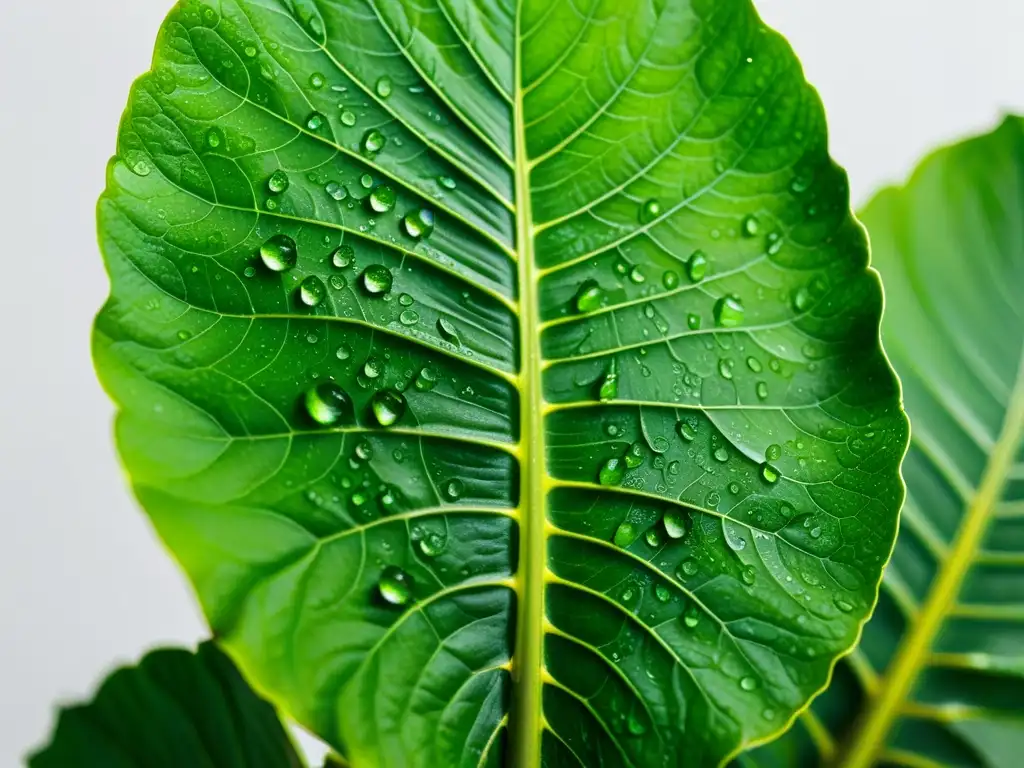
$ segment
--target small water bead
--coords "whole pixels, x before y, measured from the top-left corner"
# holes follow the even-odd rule
[[[669,511],[664,514],[662,521],[666,532],[669,537],[673,539],[681,539],[686,537],[688,530],[688,516],[685,512]]]
[[[756,384],[756,393],[759,399],[764,400],[768,398],[769,394],[768,386],[766,382],[761,381]]]
[[[782,457],[783,450],[781,446],[777,444],[770,444],[765,451],[765,456],[768,461],[775,461]]]
[[[317,131],[323,127],[326,121],[326,117],[322,114],[318,112],[314,112],[307,118],[306,125],[310,131]]]
[[[617,363],[614,358],[608,371],[605,375],[600,386],[598,395],[601,402],[608,402],[617,398],[618,394],[618,376]]]
[[[393,88],[393,83],[391,78],[385,75],[378,78],[375,85],[376,94],[382,99],[387,99],[391,95]]]
[[[616,530],[613,539],[614,544],[621,548],[626,548],[635,542],[639,536],[640,532],[637,526],[627,521],[620,524]]]
[[[447,538],[436,532],[430,532],[419,541],[419,546],[422,553],[429,558],[437,557],[443,553],[447,546]]]
[[[413,582],[412,577],[400,568],[393,566],[388,566],[383,570],[378,583],[378,589],[382,598],[390,604],[401,606],[407,604],[411,598]]]
[[[416,239],[420,239],[428,237],[432,232],[434,228],[434,215],[432,211],[425,208],[421,208],[406,215],[403,220],[403,224],[406,232],[409,236]]]
[[[845,613],[851,613],[854,609],[854,605],[846,599],[840,594],[836,594],[833,601],[837,609]]]
[[[265,201],[265,206],[267,210],[272,211],[276,211],[279,207],[278,201],[274,198],[270,198]]]
[[[695,607],[690,607],[684,615],[684,622],[685,626],[691,629],[695,628],[699,624],[700,618],[700,611]]]
[[[315,72],[309,76],[309,86],[315,90],[319,90],[323,88],[326,82],[325,76],[321,73]]]
[[[754,567],[748,565],[741,573],[741,578],[744,583],[748,585],[753,585],[756,581],[756,571]]]
[[[350,346],[346,344],[343,344],[338,347],[336,351],[336,355],[337,359],[342,360],[346,360],[350,358],[352,354],[352,350]]]
[[[343,125],[350,127],[354,126],[357,121],[356,115],[350,110],[345,109],[341,112],[340,119]]]
[[[457,184],[454,178],[448,176],[442,175],[437,178],[437,181],[440,186],[448,190],[452,190],[456,189]]]
[[[205,137],[207,146],[211,149],[217,149],[222,145],[224,138],[219,129],[215,128],[211,128],[207,132]]]
[[[762,371],[763,367],[760,361],[756,358],[751,356],[747,358],[746,362],[749,369],[753,372],[758,373]]]
[[[642,203],[640,210],[639,219],[642,224],[648,224],[652,222],[660,216],[662,212],[661,204],[655,198]]]
[[[687,324],[689,329],[694,330],[698,330],[702,327],[702,322],[700,316],[692,313],[687,315]]]
[[[682,439],[687,442],[692,442],[696,437],[696,430],[693,424],[687,421],[680,421],[677,425],[677,431]]]
[[[645,277],[639,265],[633,265],[629,272],[629,280],[635,284],[640,284],[645,282]]]
[[[673,290],[677,288],[680,282],[679,274],[674,271],[669,270],[664,273],[662,279],[662,284],[666,290]]]
[[[371,409],[375,418],[380,425],[386,427],[394,425],[404,414],[406,410],[406,401],[403,395],[395,390],[387,389],[375,393],[371,401]]]
[[[775,483],[779,480],[780,475],[777,469],[767,462],[761,464],[760,470],[763,480],[771,484]]]
[[[662,546],[663,542],[663,537],[657,528],[651,528],[646,532],[645,537],[647,544],[653,548],[658,548]]]
[[[741,231],[744,237],[752,238],[756,236],[760,229],[760,224],[758,218],[752,214],[743,219],[741,226]]]
[[[457,330],[453,323],[444,317],[439,317],[436,324],[436,327],[441,337],[448,342],[456,345],[461,344],[460,338]]]
[[[728,358],[724,358],[719,361],[718,368],[719,373],[725,380],[733,380],[733,370],[734,364],[732,360]]]
[[[332,426],[344,420],[347,424],[353,421],[353,408],[352,401],[344,390],[334,382],[327,381],[318,384],[307,392],[304,398],[305,408],[310,417],[317,423],[324,426]]]
[[[389,489],[385,489],[378,497],[378,503],[385,512],[389,512],[393,510],[397,500],[393,492]]]
[[[671,592],[667,586],[663,584],[658,584],[655,588],[655,595],[658,600],[663,603],[668,602],[671,598]]]
[[[331,198],[338,202],[345,200],[348,196],[348,192],[344,186],[334,180],[325,185],[324,190]]]
[[[706,254],[702,250],[697,250],[691,256],[686,265],[688,277],[692,283],[697,283],[703,280],[707,273],[708,261]]]
[[[723,446],[718,448],[713,452],[713,456],[716,461],[723,463],[727,462],[729,458],[729,454],[727,449]]]
[[[261,259],[267,268],[276,272],[282,272],[292,269],[297,264],[297,247],[295,241],[287,235],[279,234],[273,236],[263,243],[259,250]]]
[[[757,687],[757,682],[755,678],[750,676],[745,676],[740,681],[740,686],[742,690],[747,691],[754,691]]]
[[[250,265],[246,267],[243,271],[243,275],[248,278],[254,277],[256,272],[255,268]]]
[[[391,291],[393,284],[393,275],[387,267],[378,264],[368,266],[363,272],[361,276],[361,280],[363,288],[367,294],[376,297],[380,297],[385,295]]]
[[[460,479],[451,479],[445,486],[444,491],[447,498],[453,501],[460,499],[465,491],[465,484]]]
[[[399,322],[403,325],[409,327],[416,325],[419,321],[420,317],[416,311],[408,309],[401,312],[399,316]]]
[[[345,289],[347,286],[347,281],[343,276],[339,275],[332,275],[329,279],[332,288],[339,291]]]
[[[596,280],[591,279],[583,282],[579,287],[573,301],[576,312],[581,313],[587,313],[592,312],[600,308],[605,298],[605,293]]]
[[[783,246],[783,241],[780,235],[776,232],[772,232],[766,237],[767,244],[766,253],[771,256],[777,255],[781,250]]]
[[[639,719],[634,714],[630,714],[627,720],[627,729],[630,734],[634,736],[640,736],[646,733],[646,727],[643,722]]]
[[[372,210],[377,213],[386,213],[392,210],[397,200],[397,196],[394,190],[390,186],[384,185],[379,185],[373,190],[369,196],[369,204]]]
[[[720,298],[714,306],[714,315],[716,323],[719,327],[736,327],[742,324],[746,312],[741,300],[737,297],[731,295]]]
[[[604,465],[600,468],[598,480],[601,485],[606,486],[620,485],[625,477],[625,465],[623,460],[618,458],[611,458],[606,461]]]
[[[367,378],[374,379],[378,378],[384,371],[384,364],[379,358],[371,356],[364,362],[363,371],[364,374]]]
[[[299,292],[299,297],[302,303],[309,307],[315,307],[321,303],[327,294],[327,290],[325,285],[322,280],[318,277],[311,275],[305,278],[300,285]]]
[[[370,189],[373,185],[373,177],[369,174],[361,174],[359,181],[361,186],[366,189]]]
[[[354,250],[352,246],[348,245],[342,245],[335,250],[332,255],[332,263],[336,268],[343,269],[349,267],[352,263],[354,259]]]
[[[363,151],[371,154],[376,153],[381,151],[385,145],[386,140],[382,133],[377,129],[372,129],[367,131],[363,138],[362,147]]]
[[[699,565],[694,559],[686,559],[680,566],[679,571],[685,576],[693,576],[697,574],[699,570]]]
[[[436,386],[438,378],[437,373],[428,367],[425,367],[419,371],[414,382],[414,387],[419,391],[430,391]]]
[[[624,458],[625,464],[628,469],[634,469],[640,466],[645,461],[646,455],[646,450],[640,442],[636,442],[631,445]]]

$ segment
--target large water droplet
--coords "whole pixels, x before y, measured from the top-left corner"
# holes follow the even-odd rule
[[[640,532],[637,525],[627,521],[620,524],[616,530],[613,540],[615,544],[621,548],[625,548],[634,543],[639,536]]]
[[[357,118],[354,112],[346,109],[341,112],[340,119],[343,125],[350,127],[354,126],[357,122]]]
[[[445,496],[450,500],[454,501],[461,498],[465,490],[465,484],[461,480],[456,478],[449,481],[444,487]]]
[[[678,273],[674,271],[671,270],[664,272],[662,279],[663,286],[667,290],[673,290],[678,287],[680,280]]]
[[[453,323],[444,317],[439,317],[436,324],[437,329],[441,337],[449,343],[457,345],[461,344],[460,338],[457,329]]]
[[[410,327],[415,325],[419,322],[420,316],[415,310],[407,309],[400,313],[399,318],[399,322],[406,327]]]
[[[780,475],[777,469],[767,462],[761,464],[760,470],[763,480],[771,484],[775,483],[779,480]]]
[[[416,239],[420,239],[428,237],[432,233],[434,226],[434,215],[432,211],[428,209],[422,208],[406,215],[403,221],[404,228],[408,235]]]
[[[391,187],[384,185],[378,185],[371,193],[368,198],[370,207],[375,213],[386,213],[392,210],[395,204],[397,197],[395,192]]]
[[[658,548],[662,546],[663,542],[663,537],[657,528],[651,528],[646,532],[645,537],[647,544],[653,548]]]
[[[328,293],[326,287],[320,278],[312,275],[309,275],[301,282],[299,290],[299,297],[302,303],[309,307],[314,307],[320,304]]]
[[[756,393],[759,399],[764,400],[768,398],[769,392],[767,382],[761,381],[756,384]]]
[[[319,90],[323,88],[326,82],[325,76],[321,73],[315,72],[310,75],[309,80],[310,87],[315,90]]]
[[[672,510],[665,513],[663,517],[663,522],[667,535],[674,539],[681,539],[686,537],[688,530],[688,515],[683,511],[676,511]]]
[[[606,461],[599,471],[599,484],[606,486],[620,485],[624,479],[625,473],[625,466],[623,460],[618,458],[611,458]]]
[[[317,131],[325,125],[326,121],[326,117],[322,114],[318,112],[314,112],[307,118],[306,125],[310,131]]]
[[[690,280],[695,283],[700,282],[706,275],[708,263],[706,254],[702,250],[697,250],[691,256],[687,263],[687,274]]]
[[[267,185],[269,191],[274,194],[278,194],[286,191],[290,183],[289,177],[285,171],[278,169],[268,178]]]
[[[693,576],[697,574],[699,570],[699,565],[694,559],[686,559],[680,566],[679,571],[685,576]]]
[[[435,532],[430,532],[423,537],[419,542],[419,546],[421,551],[425,556],[433,558],[442,554],[447,546],[447,539],[442,534]]]
[[[378,96],[383,99],[387,99],[391,95],[393,88],[392,79],[388,76],[385,75],[378,78],[375,85],[375,90]]]
[[[419,371],[414,383],[415,388],[419,391],[430,391],[437,385],[437,373],[426,366]]]
[[[279,234],[273,236],[263,243],[259,250],[261,259],[267,268],[276,272],[283,272],[291,269],[297,264],[297,247],[295,241],[287,235]]]
[[[671,598],[671,591],[666,585],[658,583],[655,587],[655,595],[658,600],[663,603],[668,602]]]
[[[684,615],[684,622],[685,626],[691,629],[695,628],[699,624],[700,618],[700,610],[694,606],[691,606]]]
[[[753,238],[759,233],[760,225],[758,218],[752,214],[743,219],[741,226],[741,231],[744,237]]]
[[[745,691],[754,691],[757,687],[757,683],[756,679],[750,676],[746,676],[741,679],[740,684],[741,689]]]
[[[737,297],[731,295],[720,298],[716,303],[714,307],[714,315],[716,323],[719,327],[735,327],[741,325],[744,319],[745,310],[741,300]]]
[[[628,450],[624,458],[627,469],[634,469],[640,466],[646,460],[646,450],[640,442],[634,442]]]
[[[363,372],[366,377],[370,379],[377,379],[384,371],[384,364],[380,359],[374,356],[366,358],[363,368]]]
[[[401,569],[394,566],[387,566],[382,572],[378,584],[378,590],[383,599],[394,605],[404,605],[408,603],[412,594],[413,581],[411,576]]]
[[[781,458],[783,450],[781,446],[777,444],[770,444],[765,451],[765,458],[769,461],[775,461]]]
[[[332,253],[332,263],[336,268],[343,269],[351,266],[354,258],[354,250],[352,246],[348,245],[341,245]]]
[[[395,390],[387,389],[375,393],[371,401],[371,408],[375,418],[380,425],[386,427],[391,426],[404,416],[406,408],[406,401],[404,396]]]
[[[379,152],[382,150],[386,142],[386,140],[382,133],[377,129],[372,129],[367,131],[363,138],[362,147],[363,151],[371,154]]]
[[[342,388],[336,383],[328,381],[316,385],[307,392],[304,398],[304,404],[309,415],[316,423],[326,426],[332,426],[341,422],[350,423],[354,421],[352,401]]]
[[[387,267],[378,264],[369,266],[364,270],[361,276],[361,280],[363,288],[367,294],[377,297],[383,296],[391,291],[393,283],[393,276],[391,272]]]
[[[580,313],[587,313],[592,312],[600,308],[606,294],[596,280],[589,279],[583,282],[579,287],[573,301],[576,311]]]

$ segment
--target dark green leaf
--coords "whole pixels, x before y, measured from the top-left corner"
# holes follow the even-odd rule
[[[102,381],[119,405],[117,439],[137,495],[194,583],[211,624],[254,680],[356,766],[713,765],[744,745],[772,737],[826,680],[835,657],[851,646],[872,604],[895,531],[906,430],[896,386],[877,339],[881,297],[861,228],[850,215],[846,177],[828,158],[823,110],[785,41],[762,25],[748,0],[625,1],[373,0],[191,0],[178,6],[161,31],[152,70],[133,89],[99,212],[101,241],[114,289],[96,325],[95,354]]]
[[[250,689],[229,658],[212,643],[205,643],[194,653],[182,650],[160,649],[149,654],[136,666],[115,671],[103,684],[92,702],[63,709],[50,744],[28,759],[30,768],[261,768],[298,768],[302,763],[273,708]]]
[[[835,765],[852,768],[886,765],[1006,768],[1019,764],[1024,746],[1024,294],[1024,120],[1010,117],[995,133],[943,150],[926,160],[904,188],[882,191],[862,214],[871,234],[875,261],[888,287],[884,342],[902,378],[907,409],[913,420],[913,439],[904,467],[908,490],[899,540],[887,571],[876,615],[866,627],[860,647],[838,667],[832,685],[790,733],[770,747],[744,757],[749,766]]]

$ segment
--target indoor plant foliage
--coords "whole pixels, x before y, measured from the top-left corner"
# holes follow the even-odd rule
[[[665,3],[440,2],[437,6],[350,0],[191,0],[178,4],[161,30],[152,69],[133,88],[97,215],[113,293],[97,320],[93,349],[100,377],[119,407],[116,439],[140,502],[192,581],[215,636],[257,687],[355,766],[543,765],[714,765],[777,735],[827,682],[833,665],[857,641],[893,543],[903,492],[898,470],[908,435],[897,384],[878,343],[882,296],[862,229],[850,212],[845,174],[828,158],[823,110],[785,42],[761,23],[748,0],[670,0]]]

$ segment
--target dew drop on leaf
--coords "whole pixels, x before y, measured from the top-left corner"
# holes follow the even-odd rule
[[[688,327],[692,330],[700,330],[702,323],[700,316],[692,313],[687,315],[687,323]]]
[[[363,373],[367,378],[374,379],[378,378],[383,372],[384,366],[380,359],[374,356],[371,356],[366,359],[363,366]]]
[[[414,382],[415,388],[419,391],[430,391],[436,386],[437,380],[437,374],[430,368],[424,366],[419,372]]]
[[[406,232],[411,238],[420,239],[428,237],[432,233],[434,226],[434,214],[430,209],[421,208],[406,215],[403,221],[403,224]]]
[[[315,90],[319,90],[323,88],[326,82],[325,76],[319,72],[313,72],[309,78],[309,86]]]
[[[693,629],[698,625],[700,618],[700,612],[694,605],[687,610],[684,616],[684,623],[686,627]]]
[[[837,609],[845,613],[849,613],[853,611],[854,607],[852,603],[851,603],[842,596],[837,594],[834,598],[834,603]]]
[[[387,99],[391,95],[393,88],[392,79],[388,76],[385,75],[378,78],[375,85],[375,93],[382,99]]]
[[[447,498],[454,501],[459,499],[463,495],[465,488],[464,483],[458,479],[451,479],[445,486],[444,491]]]
[[[679,570],[683,576],[693,576],[697,574],[699,570],[698,563],[692,559],[686,559],[680,566]]]
[[[369,461],[373,456],[372,446],[365,440],[361,440],[356,446],[354,452],[359,459],[365,461]]]
[[[307,118],[306,125],[310,131],[316,131],[323,127],[326,121],[326,119],[324,115],[318,112],[314,112]]]
[[[342,360],[346,360],[350,358],[352,353],[352,350],[350,346],[346,344],[343,344],[338,347],[336,351],[336,355],[337,359]]]
[[[678,273],[674,271],[670,270],[664,273],[662,279],[663,286],[667,290],[673,290],[678,287],[680,280]]]
[[[616,458],[611,458],[606,461],[600,469],[598,478],[601,485],[606,486],[620,485],[624,479],[625,473],[625,468],[623,460]]]
[[[663,522],[666,532],[671,539],[681,539],[686,537],[688,529],[688,517],[684,511],[667,511],[663,517]]]
[[[341,111],[340,119],[343,125],[350,127],[354,126],[357,121],[356,115],[350,110],[345,110]]]
[[[652,222],[659,217],[662,211],[661,204],[656,200],[652,199],[645,202],[641,205],[639,217],[642,224],[647,224]]]
[[[634,265],[630,270],[628,275],[631,282],[638,284],[645,282],[645,277],[641,269],[638,265]]]
[[[697,250],[690,257],[686,265],[688,278],[694,283],[700,282],[706,275],[708,263],[706,254],[702,250]]]
[[[388,566],[382,572],[378,584],[379,593],[384,600],[391,604],[400,606],[408,603],[412,593],[412,578],[404,571],[394,566]]]
[[[767,462],[761,464],[760,470],[763,480],[768,483],[773,484],[779,480],[780,476],[778,471],[772,465]]]
[[[363,151],[371,154],[379,152],[382,150],[386,142],[386,140],[382,133],[377,129],[372,129],[367,131],[363,138],[362,147]]]
[[[373,185],[373,180],[371,174],[361,174],[359,181],[361,186],[366,189],[370,189]]]
[[[399,318],[399,322],[403,325],[409,327],[416,325],[419,322],[420,316],[415,310],[407,309],[400,313]]]
[[[640,466],[645,461],[646,455],[646,451],[643,445],[639,442],[635,442],[629,448],[624,458],[627,469],[634,469]]]
[[[630,734],[636,736],[642,736],[646,731],[646,727],[643,722],[631,713],[627,719],[627,729]]]
[[[588,313],[599,309],[605,297],[604,291],[595,280],[590,279],[583,282],[579,287],[573,301],[576,312],[581,313]]]
[[[436,557],[442,554],[447,546],[447,539],[439,533],[435,532],[430,532],[419,541],[419,546],[422,553],[428,557]]]
[[[361,276],[361,280],[363,288],[367,294],[376,297],[383,296],[391,291],[393,283],[393,276],[391,272],[387,267],[378,264],[369,266],[364,270]]]
[[[714,306],[714,315],[716,323],[719,327],[735,327],[741,325],[744,319],[745,309],[740,298],[733,296],[726,296],[719,299]]]
[[[439,317],[436,324],[437,329],[441,337],[448,342],[457,345],[461,343],[457,329],[451,321],[444,317]]]
[[[620,524],[615,532],[613,540],[616,546],[624,549],[634,543],[639,536],[640,531],[638,530],[637,526],[627,521]]]
[[[406,401],[403,395],[395,390],[387,389],[375,393],[371,401],[371,409],[375,418],[380,425],[386,427],[391,426],[401,419],[406,409]]]
[[[297,264],[297,247],[295,241],[287,235],[279,234],[273,236],[263,243],[259,250],[261,259],[267,268],[276,272],[283,272],[291,269]]]
[[[718,370],[723,379],[729,380],[733,380],[733,368],[734,364],[732,360],[728,358],[722,358],[718,364]]]
[[[663,584],[658,584],[655,588],[655,597],[661,602],[668,602],[671,598],[671,592],[667,586]]]
[[[687,442],[692,442],[696,436],[696,430],[692,424],[684,420],[677,423],[677,430],[681,438]]]
[[[352,263],[354,258],[354,250],[352,246],[348,245],[342,245],[335,250],[332,255],[332,262],[335,267],[341,269],[349,267]]]
[[[372,210],[377,213],[386,213],[392,210],[395,204],[397,197],[394,191],[390,186],[384,185],[379,185],[373,190],[369,196],[369,203]]]
[[[617,361],[613,358],[609,368],[600,385],[598,396],[601,402],[608,402],[617,398],[618,394],[618,378]]]
[[[223,144],[223,136],[218,128],[210,128],[206,134],[206,144],[211,149],[217,149]]]
[[[729,458],[729,454],[727,449],[723,446],[716,449],[713,453],[715,460],[722,463],[727,462]]]
[[[321,303],[325,297],[327,292],[326,287],[320,278],[312,275],[309,275],[301,282],[299,290],[299,297],[302,303],[309,307],[315,307]]]
[[[662,546],[663,540],[661,533],[655,528],[651,528],[646,532],[645,537],[647,544],[653,548],[658,548]]]
[[[754,691],[757,687],[757,682],[755,678],[751,676],[746,676],[741,679],[740,684],[741,689],[745,691]]]
[[[438,184],[442,187],[448,190],[452,190],[456,189],[457,184],[453,178],[448,176],[442,175],[437,178]]]
[[[336,383],[327,381],[319,384],[308,390],[304,398],[305,408],[310,417],[317,423],[324,426],[332,426],[341,422],[350,423],[354,421],[352,401],[344,390]]]
[[[747,566],[741,573],[741,577],[743,582],[748,585],[753,585],[756,580],[756,570],[751,566]]]
[[[753,238],[759,233],[760,225],[758,218],[752,214],[743,219],[741,226],[741,231],[744,237]]]

